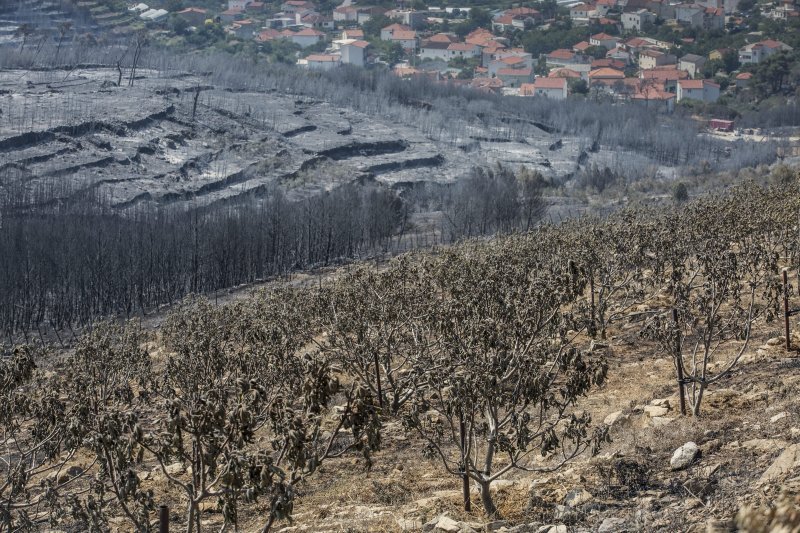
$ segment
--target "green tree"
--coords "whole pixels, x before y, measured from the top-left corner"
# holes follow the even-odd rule
[[[369,37],[380,38],[381,29],[390,25],[394,22],[384,15],[377,15],[372,17],[366,22],[362,26],[365,36]]]
[[[787,52],[781,52],[769,58],[758,66],[755,72],[755,78],[756,86],[763,95],[767,95],[777,93],[782,89],[784,84],[790,73],[790,62]]]

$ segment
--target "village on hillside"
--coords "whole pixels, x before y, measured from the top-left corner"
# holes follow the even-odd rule
[[[393,9],[346,0],[339,6],[326,9],[310,0],[261,1],[253,0],[229,0],[216,8],[173,1],[180,9],[174,11],[141,3],[128,8],[153,27],[186,35],[188,40],[217,33],[229,43],[263,47],[284,62],[319,71],[348,66],[391,69],[400,78],[422,77],[439,82],[510,95],[564,99],[573,94],[640,103],[669,114],[680,101],[690,105],[713,104],[726,94],[744,94],[755,81],[775,94],[788,90],[797,76],[794,49],[784,36],[798,32],[778,30],[799,26],[800,12],[792,0],[758,4],[753,0],[696,0],[696,4],[671,0],[556,0],[494,10],[478,7],[440,7],[400,3]],[[758,29],[763,27],[774,28],[772,33]]]

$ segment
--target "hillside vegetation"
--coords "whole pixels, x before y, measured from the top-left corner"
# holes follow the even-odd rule
[[[171,505],[176,530],[197,531],[214,528],[338,530],[417,529],[464,530],[486,528],[520,531],[561,531],[564,524],[584,530],[687,530],[712,519],[731,528],[739,506],[751,504],[736,520],[748,531],[767,531],[776,523],[798,524],[792,494],[798,494],[798,434],[796,356],[781,348],[782,267],[798,272],[800,183],[796,176],[776,187],[745,184],[726,193],[690,202],[680,209],[630,209],[604,219],[584,218],[522,234],[399,257],[380,269],[365,265],[347,269],[317,287],[274,287],[222,306],[191,298],[169,314],[160,328],[150,332],[136,322],[97,323],[68,354],[38,345],[15,346],[0,365],[0,530],[153,530],[159,504]],[[783,508],[756,510],[784,487]],[[687,406],[682,417],[675,370],[681,368]]]

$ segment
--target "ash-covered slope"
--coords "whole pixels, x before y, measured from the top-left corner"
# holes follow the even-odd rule
[[[588,158],[583,139],[562,138],[538,129],[536,135],[515,139],[473,123],[464,133],[445,142],[431,139],[419,125],[333,106],[324,102],[272,92],[236,92],[203,84],[200,79],[185,75],[166,77],[155,71],[140,71],[132,87],[113,69],[0,72],[0,177],[6,189],[25,192],[26,203],[60,202],[97,194],[119,209],[147,202],[164,205],[190,202],[203,205],[280,186],[291,196],[299,197],[355,180],[373,179],[391,186],[422,181],[450,183],[476,165],[495,164],[526,165],[552,177],[569,175]],[[605,157],[601,152],[590,157]]]

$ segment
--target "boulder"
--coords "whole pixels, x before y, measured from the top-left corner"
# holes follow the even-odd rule
[[[649,405],[644,408],[644,412],[651,418],[658,417],[663,417],[669,413],[669,407]]]
[[[443,514],[435,518],[424,525],[422,529],[426,531],[452,533],[458,533],[462,531],[468,531],[472,528],[466,528],[460,523],[446,515]]]
[[[776,423],[785,418],[789,416],[787,412],[781,412],[771,417],[770,420],[771,423]]]
[[[624,523],[625,525],[625,520],[621,518],[615,517],[611,517],[603,520],[597,530],[598,533],[615,533],[620,532],[625,530]]]
[[[622,411],[616,411],[606,416],[603,423],[608,426],[612,426],[618,423],[623,422],[628,419],[627,415],[624,415]]]
[[[696,458],[700,451],[696,443],[689,441],[682,446],[675,450],[670,461],[670,466],[672,470],[681,470],[687,468]]]
[[[772,464],[762,475],[757,484],[761,485],[775,481],[792,471],[800,468],[800,444],[793,444],[785,449]]]
[[[766,343],[767,346],[780,346],[784,344],[785,342],[785,337],[781,336],[782,337],[774,337],[769,339]]]
[[[537,531],[537,533],[568,533],[567,525],[549,525],[541,526]]]
[[[178,475],[183,474],[186,470],[182,463],[177,462],[166,466],[165,469],[166,473],[170,475]]]
[[[573,524],[579,521],[581,517],[581,515],[576,509],[562,505],[555,505],[555,511],[553,517],[554,519],[565,523],[566,524]]]
[[[769,453],[786,448],[788,445],[787,441],[776,439],[751,439],[741,443],[741,447],[754,452],[764,454]]]
[[[421,520],[414,519],[408,518],[397,518],[397,524],[400,531],[418,531],[423,529],[423,524]]]
[[[581,506],[581,505],[590,501],[593,499],[593,495],[585,489],[582,488],[569,491],[566,495],[564,499],[564,504],[569,507],[573,508]]]
[[[657,417],[653,417],[650,421],[653,427],[657,427],[664,426],[674,421],[674,418],[668,417],[659,416]]]

